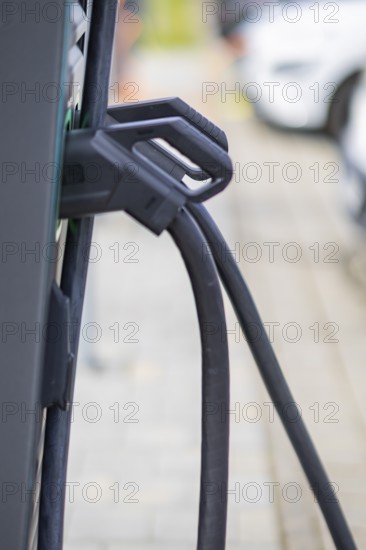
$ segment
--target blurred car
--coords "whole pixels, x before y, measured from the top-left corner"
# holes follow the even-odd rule
[[[240,67],[244,84],[241,90],[252,102],[257,113],[260,117],[276,125],[291,128],[318,129],[327,129],[334,135],[338,135],[347,118],[348,102],[360,74],[363,69],[366,56],[366,35],[365,31],[366,3],[360,0],[339,0],[335,2],[321,1],[316,3],[306,0],[295,2],[268,2],[262,5],[253,3],[253,12],[241,29],[245,35],[246,51]]]
[[[365,72],[354,92],[349,108],[349,118],[340,139],[341,151],[343,159],[342,190],[342,196],[348,211],[356,222],[366,229],[366,150],[365,146],[366,142],[366,72]]]

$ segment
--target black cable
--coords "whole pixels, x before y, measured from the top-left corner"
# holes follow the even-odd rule
[[[53,405],[47,411],[46,427],[42,472],[38,545],[38,550],[62,550],[66,479],[72,408],[64,411]],[[95,127],[103,125],[107,110],[109,77],[117,6],[117,0],[93,0],[83,97],[81,115],[81,127]],[[66,242],[61,284],[62,291],[70,300],[72,334],[71,349],[76,362],[78,348],[82,313],[93,226],[93,218],[85,218],[69,222]]]
[[[332,493],[332,487],[315,448],[299,412],[295,409],[296,405],[269,340],[254,302],[232,254],[217,226],[203,206],[190,204],[188,210],[194,218],[205,236],[214,257],[221,279],[230,299],[265,384],[305,473],[317,499],[337,549],[342,550],[351,550],[356,549],[351,533],[338,501]],[[288,414],[289,406],[294,407],[296,412],[294,416]],[[253,327],[260,331],[260,339],[257,332],[253,337]]]
[[[202,351],[202,429],[200,497],[198,536],[197,550],[225,550],[229,443],[229,423],[226,412],[229,408],[229,364],[224,307],[220,285],[213,260],[204,261],[202,255],[202,247],[204,243],[204,237],[189,214],[183,210],[178,215],[168,230],[181,253],[189,275],[194,294],[199,323]],[[206,329],[211,326],[223,326],[225,338],[217,338],[213,331]]]

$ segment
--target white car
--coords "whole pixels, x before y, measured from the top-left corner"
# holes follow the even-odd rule
[[[361,0],[339,0],[335,2],[306,0],[295,2],[286,1],[253,3],[242,27],[246,44],[246,54],[240,65],[242,91],[253,103],[256,111],[260,117],[276,125],[291,128],[318,129],[328,128],[333,135],[338,135],[347,118],[347,107],[351,93],[364,66],[366,55],[366,2]]]
[[[366,229],[366,156],[365,152],[366,136],[366,73],[364,73],[360,81],[353,94],[349,109],[349,118],[341,137],[340,142],[343,161],[343,172],[342,183],[343,199],[348,211],[356,222]]]

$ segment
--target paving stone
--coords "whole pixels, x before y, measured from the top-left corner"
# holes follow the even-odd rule
[[[79,482],[83,488],[89,482],[99,483],[105,498],[92,505],[80,496],[66,506],[65,550],[189,550],[196,544],[200,443],[200,347],[193,299],[183,264],[168,235],[157,238],[123,214],[98,218],[93,238],[103,252],[101,260],[91,265],[88,289],[89,300],[83,323],[99,322],[103,336],[94,344],[82,341],[82,355],[77,380],[75,400],[80,402],[72,428],[69,480]],[[246,109],[232,117],[232,108],[219,102],[204,104],[199,100],[201,82],[223,78],[218,73],[226,63],[220,56],[216,68],[208,52],[192,62],[181,56],[187,70],[193,62],[194,78],[189,81],[186,98],[227,129],[232,157],[241,176],[224,193],[208,204],[235,253],[265,322],[280,323],[273,344],[332,480],[340,484],[340,497],[360,548],[366,547],[366,530],[362,521],[366,513],[366,489],[364,485],[366,461],[364,388],[366,383],[364,334],[366,330],[365,287],[352,276],[352,258],[360,243],[338,208],[334,184],[314,183],[310,165],[338,162],[337,151],[327,139],[278,132],[255,120]],[[275,413],[272,418],[270,402],[244,339],[229,333],[232,375],[230,487],[240,486],[239,502],[230,494],[227,550],[327,549],[333,546],[303,474]],[[135,61],[136,77],[150,86],[141,85],[141,98],[167,95],[175,79],[163,73],[171,57],[152,57],[141,52]],[[243,176],[242,167],[247,162],[297,163],[302,167],[302,178],[294,185],[278,174],[273,182],[264,177],[255,184]],[[140,482],[138,505],[114,503],[111,485],[127,481]],[[283,326],[298,322],[303,333],[296,344],[283,337]],[[297,264],[283,258],[283,248],[295,241],[303,254]],[[100,421],[93,423],[82,408],[90,402],[98,404],[103,413]],[[338,263],[325,263],[325,243],[339,244]],[[324,342],[328,332],[322,327],[329,322],[339,323],[339,342]],[[137,403],[139,423],[125,422],[125,403]],[[262,256],[257,263],[244,256],[247,243],[259,245]],[[301,497],[296,503],[285,497],[287,486],[296,483],[301,489]],[[261,491],[259,502],[249,502],[242,490],[250,484]],[[137,342],[126,342],[126,323],[137,324]],[[336,423],[326,423],[329,403],[337,403]],[[277,243],[275,261],[269,261],[267,242]],[[249,415],[248,403],[260,410],[260,417],[254,423]],[[234,330],[236,321],[226,300],[229,330]],[[320,342],[314,342],[314,322],[321,327]],[[125,262],[127,252],[135,252],[136,263]],[[271,483],[275,490],[273,502],[267,494]],[[114,340],[116,324],[119,328],[119,342]],[[313,260],[317,249],[320,255],[319,261]],[[116,241],[120,256],[116,262]],[[115,423],[116,403],[119,421]],[[206,61],[205,70],[198,63]]]

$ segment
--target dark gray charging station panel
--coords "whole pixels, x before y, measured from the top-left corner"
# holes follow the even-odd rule
[[[80,3],[76,2],[79,11],[70,10],[70,3],[61,0],[14,2],[1,0],[0,5],[0,69],[1,89],[0,112],[0,146],[1,168],[0,197],[0,410],[0,546],[5,550],[25,550],[37,546],[38,493],[42,457],[43,427],[41,401],[41,382],[51,282],[56,270],[54,247],[57,224],[57,206],[59,191],[59,174],[67,113],[70,106],[70,59],[77,64],[83,23],[80,18]]]

